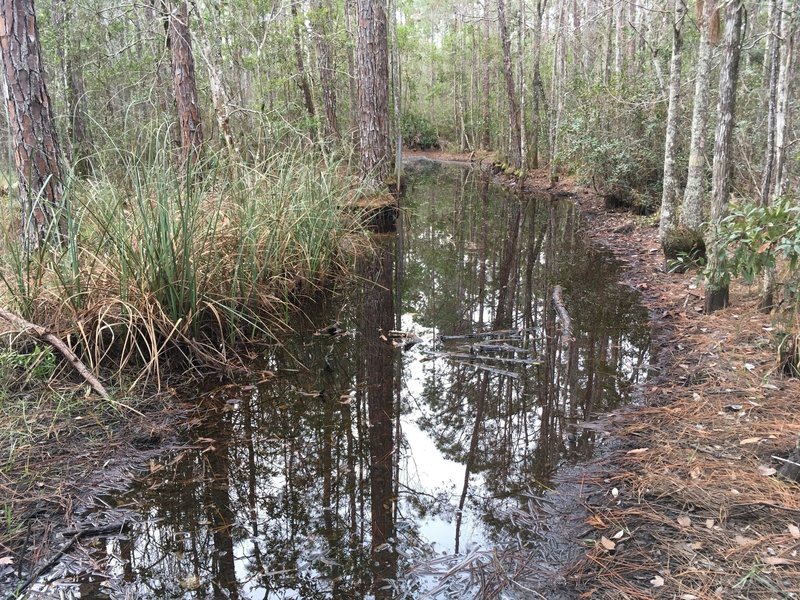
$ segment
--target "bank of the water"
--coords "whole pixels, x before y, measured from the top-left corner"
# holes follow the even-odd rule
[[[263,525],[254,525],[246,539],[254,539],[243,546],[240,532],[231,537],[231,520],[220,507],[231,506],[231,515],[238,514],[237,499],[248,495],[237,488],[255,476],[256,497],[267,501],[276,482],[259,474],[274,460],[270,447],[296,450],[295,439],[306,440],[306,452],[311,451],[317,439],[326,440],[329,434],[320,436],[313,432],[290,434],[297,426],[314,424],[339,432],[344,407],[352,405],[356,415],[367,408],[363,402],[377,400],[381,389],[389,393],[387,407],[392,405],[393,388],[401,382],[392,374],[399,366],[405,371],[403,391],[398,387],[402,406],[412,406],[424,398],[427,406],[432,400],[438,407],[428,416],[413,410],[399,422],[407,443],[416,448],[411,455],[404,445],[402,452],[406,459],[411,456],[418,467],[413,482],[404,475],[400,488],[407,499],[400,505],[404,524],[396,523],[398,535],[403,541],[403,563],[408,564],[410,548],[420,559],[422,548],[407,542],[411,531],[437,544],[449,555],[432,562],[430,556],[413,568],[414,577],[404,576],[403,586],[428,586],[452,570],[439,584],[451,588],[470,584],[471,573],[490,575],[484,584],[504,587],[541,582],[545,576],[553,579],[565,553],[571,550],[558,541],[567,538],[567,530],[556,531],[554,524],[562,525],[571,520],[574,527],[577,512],[564,506],[554,507],[554,500],[542,497],[556,467],[565,472],[564,465],[584,459],[601,442],[595,431],[579,424],[615,405],[625,395],[646,365],[647,333],[632,319],[633,293],[618,293],[616,267],[605,257],[584,246],[577,232],[574,211],[568,204],[554,202],[545,196],[536,199],[496,196],[485,198],[487,187],[466,170],[460,175],[428,186],[434,197],[416,207],[411,203],[409,210],[418,212],[422,226],[414,237],[396,236],[395,249],[399,243],[405,248],[404,261],[380,259],[376,265],[379,285],[360,299],[353,299],[331,313],[319,312],[315,324],[320,336],[297,337],[299,345],[285,347],[292,360],[282,360],[270,367],[281,374],[271,386],[234,385],[221,392],[214,391],[215,400],[206,402],[208,418],[201,420],[190,438],[196,448],[169,457],[152,465],[153,475],[144,480],[138,493],[110,511],[112,516],[121,517],[128,511],[146,510],[146,514],[162,514],[162,520],[151,523],[133,515],[131,527],[122,539],[130,539],[111,555],[127,554],[138,559],[124,564],[137,565],[143,555],[142,540],[173,539],[177,532],[184,532],[186,544],[203,536],[207,526],[214,532],[212,549],[227,557],[250,555],[255,542],[259,545],[272,538],[272,533],[263,532]],[[387,385],[373,389],[368,382],[365,387],[342,376],[354,369],[357,375],[361,352],[347,336],[326,341],[326,322],[340,319],[343,332],[358,331],[357,338],[379,344],[365,353],[367,381],[386,376]],[[319,457],[330,456],[321,464],[341,464],[341,474],[326,468],[320,472],[318,481],[324,482],[322,496],[337,494],[340,484],[346,499],[350,474],[359,471],[340,455],[341,449],[326,454],[324,443],[320,446]],[[459,490],[440,490],[443,472],[464,470],[464,458],[475,463],[453,481],[452,488],[459,488],[458,477],[471,481],[468,495],[461,495],[464,514],[455,521],[455,547],[436,532],[444,528],[446,537],[452,536],[453,516],[462,512],[458,505]],[[574,325],[572,337],[559,335],[551,292],[556,284],[563,287]],[[431,473],[435,481],[426,483],[420,467],[433,468],[432,458],[460,436],[467,439],[441,457],[441,470]],[[230,454],[238,455],[242,440],[250,439],[257,432],[254,459],[230,463]],[[310,559],[308,575],[319,577],[341,562],[341,558],[330,557],[332,563]],[[338,586],[354,586],[360,590],[357,576],[359,560],[353,555],[354,560]],[[240,559],[230,563],[226,560],[204,564],[232,567],[223,579],[230,585],[238,579]],[[389,338],[382,343],[374,331],[377,324],[385,333],[392,329],[414,334],[412,338]],[[501,340],[496,334],[477,341],[469,341],[475,326],[478,331],[499,330]],[[418,287],[399,286],[396,298],[391,289],[396,283],[392,274],[404,273],[404,279]],[[324,509],[320,516],[325,540],[330,537],[325,531],[337,531],[337,519],[328,524]],[[519,457],[510,463],[494,460],[503,457],[505,440],[513,442],[506,454]],[[296,474],[289,478],[297,494],[307,485],[305,476],[299,481]],[[394,368],[390,364],[399,358],[401,350],[391,348],[395,345],[413,347]],[[213,577],[201,576],[196,583],[203,586],[221,580],[222,572]],[[243,513],[233,531],[249,530],[249,518]],[[607,368],[606,363],[623,365],[624,381]],[[156,593],[145,579],[135,579],[138,589]],[[492,389],[497,401],[489,402],[477,392]],[[200,509],[202,514],[207,504],[211,509],[206,516],[190,517],[188,511]],[[199,464],[207,474],[195,481],[192,473]],[[285,367],[299,361],[302,371],[294,375]],[[391,453],[391,437],[369,435],[366,439],[387,441]],[[418,446],[433,432],[436,445]],[[349,439],[345,429],[336,434],[340,444]],[[476,533],[491,524],[492,538]],[[485,422],[470,412],[470,407],[486,414]],[[503,559],[495,564],[490,559],[502,548]],[[387,451],[371,448],[370,455],[388,456]],[[443,342],[434,342],[436,332],[447,333]],[[494,515],[485,524],[473,515]],[[448,191],[445,181],[450,181],[462,190]],[[365,466],[372,471],[380,472],[380,462]],[[244,426],[244,435],[231,436],[230,432]],[[229,482],[220,488],[219,477],[223,472]],[[300,469],[310,473],[319,468],[308,464]],[[437,431],[444,414],[447,431]],[[459,394],[467,394],[466,404],[460,407]],[[231,469],[243,470],[240,476],[227,475]],[[282,577],[289,586],[294,576],[288,573]],[[373,307],[366,314],[358,316],[362,306]],[[383,310],[393,305],[400,311],[395,314]],[[461,554],[455,553],[461,529]],[[227,422],[234,428],[220,430],[219,425]],[[299,469],[304,460],[299,454],[295,461]],[[347,442],[355,444],[364,438],[360,435]],[[280,523],[283,517],[277,515],[268,521]],[[487,279],[477,276],[484,271],[492,274]],[[364,282],[371,282],[375,275],[364,275]],[[326,409],[319,414],[321,405],[333,409],[330,415]],[[425,368],[421,358],[434,360]],[[286,426],[279,425],[286,416],[291,416]],[[173,583],[185,587],[194,580]],[[479,194],[467,202],[465,194]],[[301,521],[294,521],[297,527],[306,528]],[[225,489],[227,501],[223,502],[221,494]],[[354,457],[355,465],[361,464],[362,459]],[[558,379],[547,375],[552,369]],[[353,497],[358,505],[362,502],[357,495]],[[337,552],[353,552],[344,547]],[[157,576],[155,581],[164,581],[164,576]],[[357,531],[364,531],[364,525],[358,525]],[[514,548],[524,540],[525,547]],[[332,417],[336,418],[328,425],[323,425]],[[388,351],[390,356],[377,360]],[[420,521],[423,514],[433,515]],[[178,500],[184,494],[189,501]],[[365,539],[363,532],[355,538]],[[473,442],[468,441],[471,429]],[[470,425],[471,420],[482,427]],[[468,448],[477,442],[475,450]],[[374,529],[368,535],[374,539]],[[249,453],[242,448],[243,457]],[[453,570],[458,562],[462,567]],[[411,513],[418,516],[409,520]]]
[[[697,273],[666,272],[655,220],[606,209],[603,199],[567,178],[552,188],[545,172],[534,172],[524,183],[500,175],[503,182],[532,192],[544,187],[571,197],[587,220],[586,235],[626,264],[621,281],[639,292],[651,316],[655,375],[637,391],[638,403],[602,419],[596,426],[608,434],[616,448],[577,475],[587,487],[586,554],[571,567],[566,586],[595,598],[794,598],[800,586],[800,485],[778,478],[775,472],[800,439],[800,418],[797,410],[800,382],[784,376],[778,364],[774,334],[782,317],[765,315],[758,308],[758,290],[734,284],[731,307],[708,316],[703,313],[702,287]]]

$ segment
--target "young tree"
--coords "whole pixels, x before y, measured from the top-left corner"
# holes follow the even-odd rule
[[[389,84],[387,21],[384,1],[378,0],[357,0],[357,30],[356,71],[358,76],[359,134],[359,146],[362,176],[372,185],[379,186],[388,180],[392,168],[389,132],[389,119],[388,104]]]
[[[37,24],[33,0],[0,0],[0,46],[5,78],[5,92],[9,123],[19,184],[19,195],[22,211],[22,241],[29,252],[49,240],[61,241],[66,235],[66,220],[63,210],[64,199],[59,146],[50,99],[45,82]]]
[[[713,29],[716,16],[716,0],[698,0],[698,23],[700,35],[696,67],[695,88],[688,173],[682,208],[681,223],[698,236],[704,219],[703,214],[705,191],[705,143],[707,126],[711,67],[714,43]]]
[[[514,80],[514,69],[512,64],[509,35],[506,16],[505,0],[498,0],[498,21],[503,54],[503,68],[508,98],[509,112],[510,144],[508,156],[509,163],[516,169],[522,168],[521,133],[520,116]]]
[[[675,167],[679,129],[681,74],[683,46],[682,28],[687,10],[685,0],[675,0],[673,28],[673,39],[668,98],[668,110],[666,126],[664,162],[659,238],[666,254],[669,237],[676,228],[677,224],[677,185]]]
[[[719,252],[726,250],[718,247],[717,230],[727,211],[728,201],[731,186],[732,142],[741,49],[741,31],[745,11],[743,0],[731,0],[726,7],[725,37],[723,63],[720,70],[719,91],[719,100],[717,106],[718,120],[716,129],[712,172],[711,223],[707,235],[707,245],[711,250],[709,254],[709,270],[711,274],[706,283],[705,300],[705,312],[710,313],[728,305],[728,285],[714,274]]]
[[[200,155],[203,143],[203,136],[196,82],[195,66],[193,56],[187,2],[183,0],[168,3],[168,40],[171,51],[174,90],[181,137],[181,147],[183,163],[195,164]]]
[[[302,93],[305,107],[312,120],[317,116],[310,84],[306,71],[303,55],[303,51],[300,33],[300,19],[295,1],[290,2],[291,23],[294,49],[297,71],[296,78],[297,84]]]

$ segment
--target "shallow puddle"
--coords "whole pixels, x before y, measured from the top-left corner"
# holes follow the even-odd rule
[[[592,456],[600,434],[581,425],[629,400],[633,387],[644,379],[650,359],[648,319],[634,292],[619,284],[620,268],[607,254],[586,244],[574,206],[545,197],[521,200],[492,185],[483,173],[464,166],[418,161],[408,165],[408,187],[396,233],[376,234],[377,254],[361,261],[359,281],[308,311],[308,318],[284,344],[263,358],[264,367],[277,375],[268,382],[221,386],[197,399],[204,415],[192,429],[191,449],[163,457],[128,495],[110,500],[117,510],[134,511],[134,522],[123,535],[81,542],[85,560],[97,565],[93,573],[38,586],[93,598],[409,598],[534,597],[526,586],[534,567],[546,568],[548,539],[540,525],[554,514],[546,493],[555,473]],[[558,285],[571,326],[570,336],[552,298]]]

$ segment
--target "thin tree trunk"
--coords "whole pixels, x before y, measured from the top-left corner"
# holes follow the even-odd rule
[[[728,201],[731,186],[732,142],[735,114],[736,97],[741,49],[741,31],[745,11],[743,0],[732,0],[726,7],[726,17],[724,59],[720,70],[719,99],[717,107],[718,120],[716,129],[712,175],[711,214],[711,226],[708,233],[707,247],[711,249],[709,256],[710,277],[706,283],[705,302],[705,312],[709,313],[728,305],[728,284],[716,274],[719,252],[724,252],[726,248],[720,248],[717,239],[718,228],[727,211]]]
[[[778,100],[778,86],[781,52],[781,35],[783,4],[783,0],[769,0],[769,28],[768,37],[771,38],[767,45],[769,52],[766,58],[768,76],[765,82],[768,91],[767,108],[767,136],[765,154],[760,193],[760,206],[768,206],[772,198],[774,169],[776,149],[776,131]],[[774,305],[775,273],[773,268],[768,267],[764,270],[762,285],[762,296],[760,302],[760,309],[764,312],[770,312]]]
[[[190,32],[187,2],[179,1],[171,4],[169,8],[168,29],[168,38],[171,50],[173,77],[173,83],[180,129],[183,165],[196,163],[200,155],[203,143],[203,136],[196,81],[195,67]]]
[[[508,117],[509,121],[509,148],[508,157],[510,165],[515,169],[521,168],[521,139],[520,118],[514,79],[514,70],[512,64],[509,35],[506,17],[505,0],[498,0],[498,21],[503,54],[503,69],[505,78],[509,109]]]
[[[372,185],[379,186],[386,182],[391,171],[388,104],[388,54],[387,21],[384,2],[380,0],[357,0],[358,33],[357,37],[356,64],[358,79],[359,113],[359,140],[362,176]]]
[[[540,107],[539,97],[542,86],[541,77],[541,54],[542,32],[542,16],[546,6],[547,0],[536,0],[535,17],[533,36],[533,87],[532,110],[532,134],[531,149],[532,155],[531,162],[534,169],[539,168],[539,141],[541,128]]]
[[[333,16],[333,7],[330,0],[316,0],[313,22],[317,37],[318,65],[325,118],[325,138],[340,139],[340,134],[338,119],[334,54],[331,45],[331,29],[329,25]]]
[[[33,0],[1,0],[0,5],[0,48],[5,78],[5,95],[19,185],[19,196],[22,212],[22,238],[25,249],[31,252],[47,240],[62,241],[66,235],[66,219],[63,213],[64,199],[59,144],[49,95],[46,87]]]
[[[782,0],[770,0],[770,8],[769,13],[771,17],[769,37],[774,38],[768,45],[771,54],[765,58],[769,65],[769,75],[766,82],[766,87],[768,91],[767,110],[767,135],[764,164],[760,192],[760,204],[765,207],[769,204],[771,195],[774,166],[775,150],[777,99],[777,93],[780,63],[782,6]]]
[[[201,48],[201,57],[207,68],[210,90],[219,132],[232,159],[237,162],[241,157],[238,147],[235,142],[230,123],[230,100],[222,78],[223,58],[218,46],[214,47],[201,21],[199,25]]]
[[[350,126],[352,134],[353,144],[358,145],[359,129],[358,107],[359,99],[357,85],[357,76],[355,64],[355,53],[352,46],[357,45],[357,35],[353,32],[352,15],[352,6],[353,0],[344,0],[345,22],[346,29],[350,38],[356,42],[356,44],[347,44],[348,79],[349,104],[350,122]]]
[[[794,0],[793,4],[787,2],[787,12],[791,11],[788,26],[783,28],[783,59],[780,63],[776,108],[776,136],[775,143],[776,153],[774,169],[774,177],[773,194],[776,198],[782,196],[786,193],[786,171],[785,166],[789,143],[790,126],[789,111],[791,95],[792,77],[795,63],[794,50],[800,17],[800,0]]]
[[[681,74],[683,47],[682,27],[687,11],[685,0],[675,0],[673,31],[673,40],[670,70],[669,99],[666,129],[661,210],[659,236],[663,249],[667,250],[666,245],[670,236],[677,226],[677,200],[676,159],[678,138],[679,134]]]
[[[295,0],[290,1],[290,11],[292,19],[292,30],[293,42],[297,72],[297,84],[303,96],[304,105],[310,117],[314,120],[316,112],[310,85],[306,71],[304,62],[302,45],[300,35],[300,29],[298,13]]]
[[[481,122],[482,129],[480,147],[485,150],[490,147],[490,107],[491,87],[490,74],[491,66],[488,57],[484,57],[483,63],[482,84],[483,90]],[[483,39],[484,51],[487,51],[491,38],[490,33],[489,4],[489,0],[484,0],[483,9],[483,31],[484,35]]]
[[[700,24],[700,36],[696,70],[695,88],[689,161],[686,187],[684,193],[681,222],[686,228],[699,235],[702,224],[705,193],[705,152],[711,66],[713,47],[711,36],[711,23],[716,7],[716,0],[704,0]]]

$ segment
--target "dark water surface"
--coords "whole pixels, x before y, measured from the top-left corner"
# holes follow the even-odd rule
[[[483,174],[466,167],[421,161],[408,165],[409,185],[396,233],[376,235],[378,253],[362,261],[359,281],[318,306],[308,307],[308,319],[296,334],[262,360],[277,377],[264,383],[245,382],[216,389],[200,398],[204,415],[192,430],[193,449],[164,457],[130,493],[110,503],[134,511],[137,522],[123,536],[101,539],[86,550],[97,566],[93,584],[87,577],[73,578],[69,594],[100,598],[518,598],[535,597],[524,582],[537,548],[546,542],[535,524],[546,516],[546,492],[555,472],[591,457],[599,434],[577,425],[630,400],[631,388],[644,379],[650,358],[648,320],[634,293],[619,284],[619,267],[606,253],[586,245],[574,206],[547,198],[520,200],[489,183]],[[572,339],[564,340],[551,296],[555,285],[562,285],[564,304],[572,320]],[[337,335],[320,330],[338,323]]]

